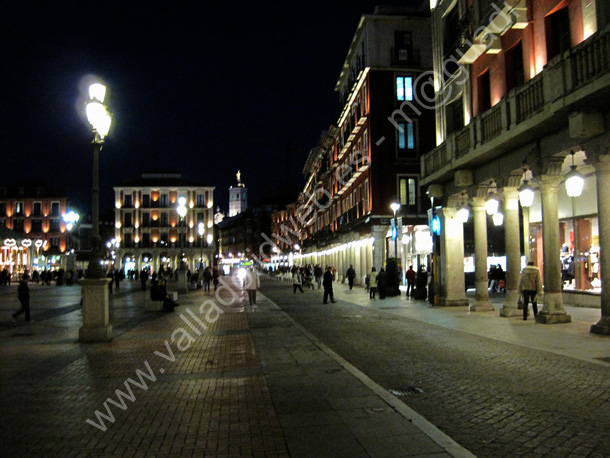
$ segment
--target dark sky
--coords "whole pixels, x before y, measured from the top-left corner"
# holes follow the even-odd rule
[[[0,129],[2,183],[10,184],[22,179],[43,179],[67,192],[74,205],[89,211],[92,168],[92,134],[84,116],[83,88],[90,75],[100,76],[109,87],[107,101],[114,123],[101,155],[102,212],[112,205],[112,186],[151,170],[171,170],[215,188],[216,201],[226,213],[229,186],[235,183],[235,172],[240,169],[253,203],[291,183],[295,193],[302,187],[302,168],[310,148],[315,147],[321,132],[337,119],[340,110],[334,87],[361,15],[373,13],[375,5],[406,5],[410,0],[377,2],[360,0],[285,2],[185,2],[181,1],[64,2],[5,0],[0,12],[0,32],[2,125]]]

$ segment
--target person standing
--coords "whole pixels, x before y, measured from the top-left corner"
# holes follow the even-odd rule
[[[322,284],[322,278],[324,273],[322,270],[321,266],[316,264],[314,268],[314,275],[318,289],[320,289]]]
[[[245,288],[248,294],[249,302],[250,305],[256,305],[256,293],[260,286],[260,280],[258,276],[251,267],[250,269],[248,269],[244,280],[245,284]]]
[[[539,269],[535,266],[533,261],[529,261],[527,266],[523,270],[519,281],[518,292],[523,295],[523,320],[527,320],[528,312],[528,304],[531,299],[534,317],[536,317],[538,313],[536,295],[542,291],[542,286],[540,273]]]
[[[377,290],[377,275],[376,268],[372,267],[371,273],[369,275],[369,287],[370,299],[375,299],[375,295]]]
[[[354,280],[356,276],[356,273],[354,268],[353,267],[351,264],[347,271],[346,276],[348,280],[349,288],[351,291],[352,289],[354,284]]]
[[[215,266],[213,270],[212,279],[214,286],[215,289],[213,290],[216,292],[218,288],[220,273],[218,266]]]
[[[416,277],[416,273],[413,269],[413,265],[410,265],[409,268],[406,273],[407,285],[406,297],[411,297],[413,293],[413,291],[415,287]]]
[[[116,269],[114,273],[114,274],[115,289],[118,293],[120,284],[121,276],[121,271],[120,269]]]
[[[144,268],[143,268],[140,274],[141,290],[144,291],[146,290],[146,286],[148,278],[148,271]]]
[[[327,266],[323,278],[324,296],[323,300],[323,304],[328,304],[328,299],[330,296],[331,303],[335,303],[333,291],[333,282],[335,278],[333,274],[331,266]]]
[[[16,317],[20,315],[21,313],[25,313],[25,322],[31,322],[30,315],[30,298],[29,289],[28,285],[29,275],[24,275],[22,279],[19,283],[18,290],[18,299],[21,305],[21,309],[11,315],[14,322],[16,321]]]
[[[212,278],[212,274],[211,270],[209,266],[207,266],[204,271],[203,274],[204,288],[204,292],[210,292],[210,283]]]
[[[297,294],[296,293],[297,289],[299,289],[303,294],[304,292],[302,286],[303,280],[302,273],[301,275],[300,269],[296,268],[297,269],[293,269],[292,277],[293,279],[293,293]]]
[[[377,286],[379,294],[379,298],[381,299],[385,299],[386,297],[386,280],[387,275],[383,267],[381,267],[379,272],[377,276]]]

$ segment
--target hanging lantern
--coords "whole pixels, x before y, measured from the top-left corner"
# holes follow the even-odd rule
[[[584,185],[584,179],[580,173],[576,171],[576,167],[574,164],[574,153],[572,150],[571,154],[572,158],[572,162],[571,169],[566,175],[565,183],[567,195],[570,197],[580,197],[582,193]]]
[[[460,221],[464,224],[468,222],[470,213],[470,209],[468,205],[464,203],[458,210],[456,215],[459,221]]]
[[[495,195],[496,194],[490,194],[489,198],[487,199],[485,203],[486,211],[488,215],[493,215],[497,213],[498,211],[499,205],[499,201]]]
[[[531,207],[533,203],[534,197],[534,191],[532,187],[528,184],[527,180],[524,180],[523,184],[518,188],[519,198],[520,203],[522,207]]]
[[[498,212],[496,212],[492,217],[492,219],[495,227],[496,226],[500,226],[503,224],[504,216],[502,213]]]

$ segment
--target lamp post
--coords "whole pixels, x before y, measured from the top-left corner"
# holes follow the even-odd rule
[[[83,307],[83,325],[79,330],[79,341],[86,342],[109,341],[112,337],[112,327],[109,322],[109,311],[108,280],[100,263],[101,257],[101,238],[99,232],[99,155],[111,123],[111,117],[104,103],[106,87],[98,82],[89,86],[89,101],[86,106],[86,113],[88,121],[93,129],[93,173],[92,196],[92,223],[91,252],[88,266],[85,277],[82,281]]]
[[[186,198],[181,196],[178,200],[177,212],[179,216],[179,229],[178,234],[180,241],[180,258],[178,270],[177,275],[177,288],[178,292],[184,293],[188,292],[187,277],[187,270],[186,265],[183,258],[183,248],[182,225],[184,219],[187,213],[186,202]]]
[[[106,134],[107,136],[111,123],[111,117],[106,107],[103,103],[105,98],[106,88],[103,84],[96,83],[89,86],[89,95],[90,99],[86,107],[87,118],[93,129],[94,138],[92,142],[93,146],[93,173],[92,196],[92,227],[93,233],[91,239],[91,243],[92,247],[88,266],[85,278],[104,278],[105,274],[100,263],[100,259],[101,238],[99,232],[99,154],[102,148]]]
[[[397,202],[393,202],[390,206],[393,212],[392,231],[392,236],[394,248],[394,257],[398,257],[397,250],[397,235],[396,218],[396,214],[399,209],[400,209],[401,205],[401,204]]]
[[[202,222],[198,223],[198,233],[200,237],[200,268],[202,271],[203,267],[203,241],[205,230],[204,224],[205,223]]]

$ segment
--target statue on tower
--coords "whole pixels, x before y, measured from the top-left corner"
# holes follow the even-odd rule
[[[237,182],[240,183],[241,181],[240,179],[241,175],[240,170],[238,170],[237,174],[236,172]]]

